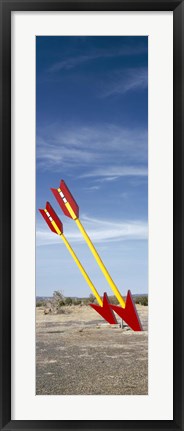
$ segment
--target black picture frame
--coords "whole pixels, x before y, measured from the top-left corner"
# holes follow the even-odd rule
[[[184,0],[116,0],[88,1],[38,0],[24,0],[20,1],[12,0],[0,0],[0,29],[1,33],[0,44],[0,152],[1,174],[0,189],[0,225],[1,229],[0,266],[1,281],[0,286],[0,424],[1,430],[23,430],[88,429],[110,429],[139,430],[143,429],[150,430],[184,430],[184,405],[183,401],[184,379],[183,331],[184,313],[184,286],[183,281],[184,269],[183,260],[184,238],[184,215],[183,210],[184,200],[183,196],[184,184],[184,152],[182,146],[184,135],[184,127],[182,123],[183,116],[184,94]],[[160,11],[173,11],[174,27],[174,36],[173,40],[174,46],[174,134],[174,157],[173,161],[174,171],[174,204],[173,208],[174,222],[174,278],[173,282],[174,290],[174,347],[173,351],[174,359],[174,388],[173,392],[174,406],[173,420],[129,421],[57,421],[36,420],[16,421],[11,420],[11,11],[75,11]]]

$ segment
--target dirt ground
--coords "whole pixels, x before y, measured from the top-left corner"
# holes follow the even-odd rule
[[[63,307],[65,314],[53,315],[44,315],[44,310],[37,307],[36,312],[36,395],[74,395],[78,394],[83,395],[144,395],[148,393],[148,307],[137,305],[137,309],[143,326],[144,332],[134,332],[126,325],[123,330],[117,325],[115,326],[107,324],[90,306],[73,306]]]

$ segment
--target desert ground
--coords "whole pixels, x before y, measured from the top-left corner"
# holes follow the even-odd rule
[[[122,330],[119,325],[111,325],[107,323],[89,306],[63,306],[63,314],[44,314],[44,310],[38,306],[36,309],[36,395],[108,395],[143,395],[148,394],[148,306],[137,305],[137,309],[143,326],[143,332],[133,332],[126,324]]]

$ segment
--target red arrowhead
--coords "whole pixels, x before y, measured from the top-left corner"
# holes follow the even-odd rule
[[[128,290],[125,307],[126,308],[122,308],[118,306],[111,304],[111,307],[134,331],[142,331],[143,329],[137,312],[133,299],[131,292]]]
[[[112,310],[111,309],[111,305],[109,302],[109,301],[108,297],[106,293],[104,293],[103,301],[103,305],[102,307],[98,305],[94,304],[89,304],[92,308],[96,310],[108,323],[113,324],[117,324],[117,321],[115,316]]]

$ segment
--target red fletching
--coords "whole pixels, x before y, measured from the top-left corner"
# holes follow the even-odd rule
[[[55,233],[56,233],[55,229],[48,217],[45,212],[44,209],[39,209],[40,212],[46,222],[51,230],[52,231]]]
[[[60,230],[63,234],[63,225],[61,221],[57,215],[49,202],[46,203],[46,208],[49,213],[59,229],[60,229]]]
[[[73,210],[76,215],[77,219],[79,216],[79,208],[74,198],[68,188],[64,181],[65,180],[61,180],[60,184],[60,188],[61,190],[65,196],[67,200],[71,206]]]
[[[62,198],[59,193],[57,189],[51,188],[51,190],[59,204],[64,214],[69,217],[72,218],[66,206],[65,207],[65,203],[64,203]]]
[[[60,220],[52,207],[48,201],[46,204],[46,209],[50,215],[53,220],[54,221],[61,232],[62,234],[63,232],[63,226],[61,221]],[[57,234],[59,233],[54,229],[56,228],[52,225],[51,221],[46,213],[44,209],[39,209],[40,212],[46,222],[51,230],[52,231]]]
[[[61,180],[60,185],[60,189],[67,201],[70,205],[77,218],[79,217],[79,208],[75,200],[65,183],[64,180]],[[55,189],[51,188],[52,191],[61,208],[65,215],[71,218],[72,218],[64,202],[57,189]]]

